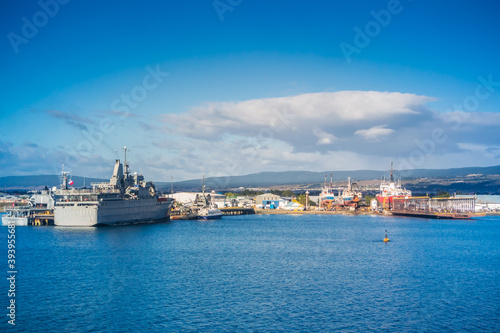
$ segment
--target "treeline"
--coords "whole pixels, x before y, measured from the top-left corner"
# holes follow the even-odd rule
[[[301,205],[306,206],[306,194],[300,194],[296,199]],[[317,202],[315,202],[309,199],[309,206],[317,206]]]
[[[243,196],[254,197],[258,195],[260,195],[266,193],[262,191],[258,191],[246,189],[240,192],[229,192],[225,193],[226,197],[234,197]]]
[[[244,189],[243,191],[239,192],[229,192],[225,193],[226,197],[231,197],[244,196],[255,197],[255,196],[267,193],[278,195],[281,197],[297,198],[297,194],[294,192],[290,190],[271,190],[268,192],[252,190],[248,189]]]

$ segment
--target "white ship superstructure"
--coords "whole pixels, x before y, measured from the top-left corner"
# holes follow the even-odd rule
[[[401,184],[400,179],[395,183],[393,172],[393,165],[391,162],[390,178],[390,182],[382,181],[380,187],[380,193],[377,197],[378,202],[385,208],[389,208],[393,206],[393,198],[408,198],[412,196],[411,191],[404,188],[402,188]]]
[[[172,202],[171,198],[158,198],[153,182],[144,182],[144,177],[135,173],[131,176],[126,159],[123,166],[120,160],[116,160],[113,173],[109,183],[92,183],[92,189],[75,190],[68,187],[68,173],[63,171],[62,176],[62,188],[55,193],[54,224],[60,226],[87,227],[101,225],[116,225],[138,223],[149,223],[168,219]]]

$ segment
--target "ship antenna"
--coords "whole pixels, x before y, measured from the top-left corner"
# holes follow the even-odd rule
[[[333,172],[331,172],[331,178],[330,187],[333,187]]]

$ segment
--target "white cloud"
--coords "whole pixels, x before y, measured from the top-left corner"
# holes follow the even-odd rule
[[[488,147],[487,145],[479,144],[463,143],[459,143],[457,144],[460,149],[477,152],[485,152]]]
[[[378,125],[380,126],[375,126],[369,129],[364,129],[355,131],[354,134],[359,135],[363,137],[368,141],[380,141],[385,137],[394,132],[394,130],[393,129],[385,128],[386,125]]]
[[[329,145],[333,144],[336,140],[337,139],[334,135],[327,133],[320,129],[315,129],[313,132],[316,137],[318,138],[317,145]]]
[[[314,150],[325,152],[331,149],[333,142],[336,150],[349,150],[351,145],[361,142],[353,134],[358,130],[379,126],[381,122],[393,127],[392,125],[403,126],[410,123],[414,124],[425,119],[425,115],[432,113],[424,104],[436,100],[431,97],[395,92],[355,91],[343,91],[328,93],[313,93],[287,97],[259,99],[237,102],[210,102],[194,108],[183,114],[164,114],[161,119],[167,127],[182,136],[207,140],[219,140],[225,135],[236,135],[251,138],[258,138],[263,135],[288,143],[297,151]],[[389,129],[375,129],[367,134],[380,136],[388,133]]]

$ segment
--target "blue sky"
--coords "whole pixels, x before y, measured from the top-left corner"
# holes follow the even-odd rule
[[[500,6],[496,1],[457,1],[452,3],[424,1],[250,1],[246,0],[109,2],[41,0],[37,1],[3,1],[1,5],[2,98],[0,102],[0,176],[57,173],[63,163],[76,175],[108,177],[115,159],[122,157],[121,147],[128,146],[132,170],[143,172],[147,179],[161,180],[198,178],[203,172],[208,176],[229,176],[264,171],[386,169],[392,160],[401,168],[438,168],[499,165],[500,152],[499,132],[500,118],[499,12]]]

